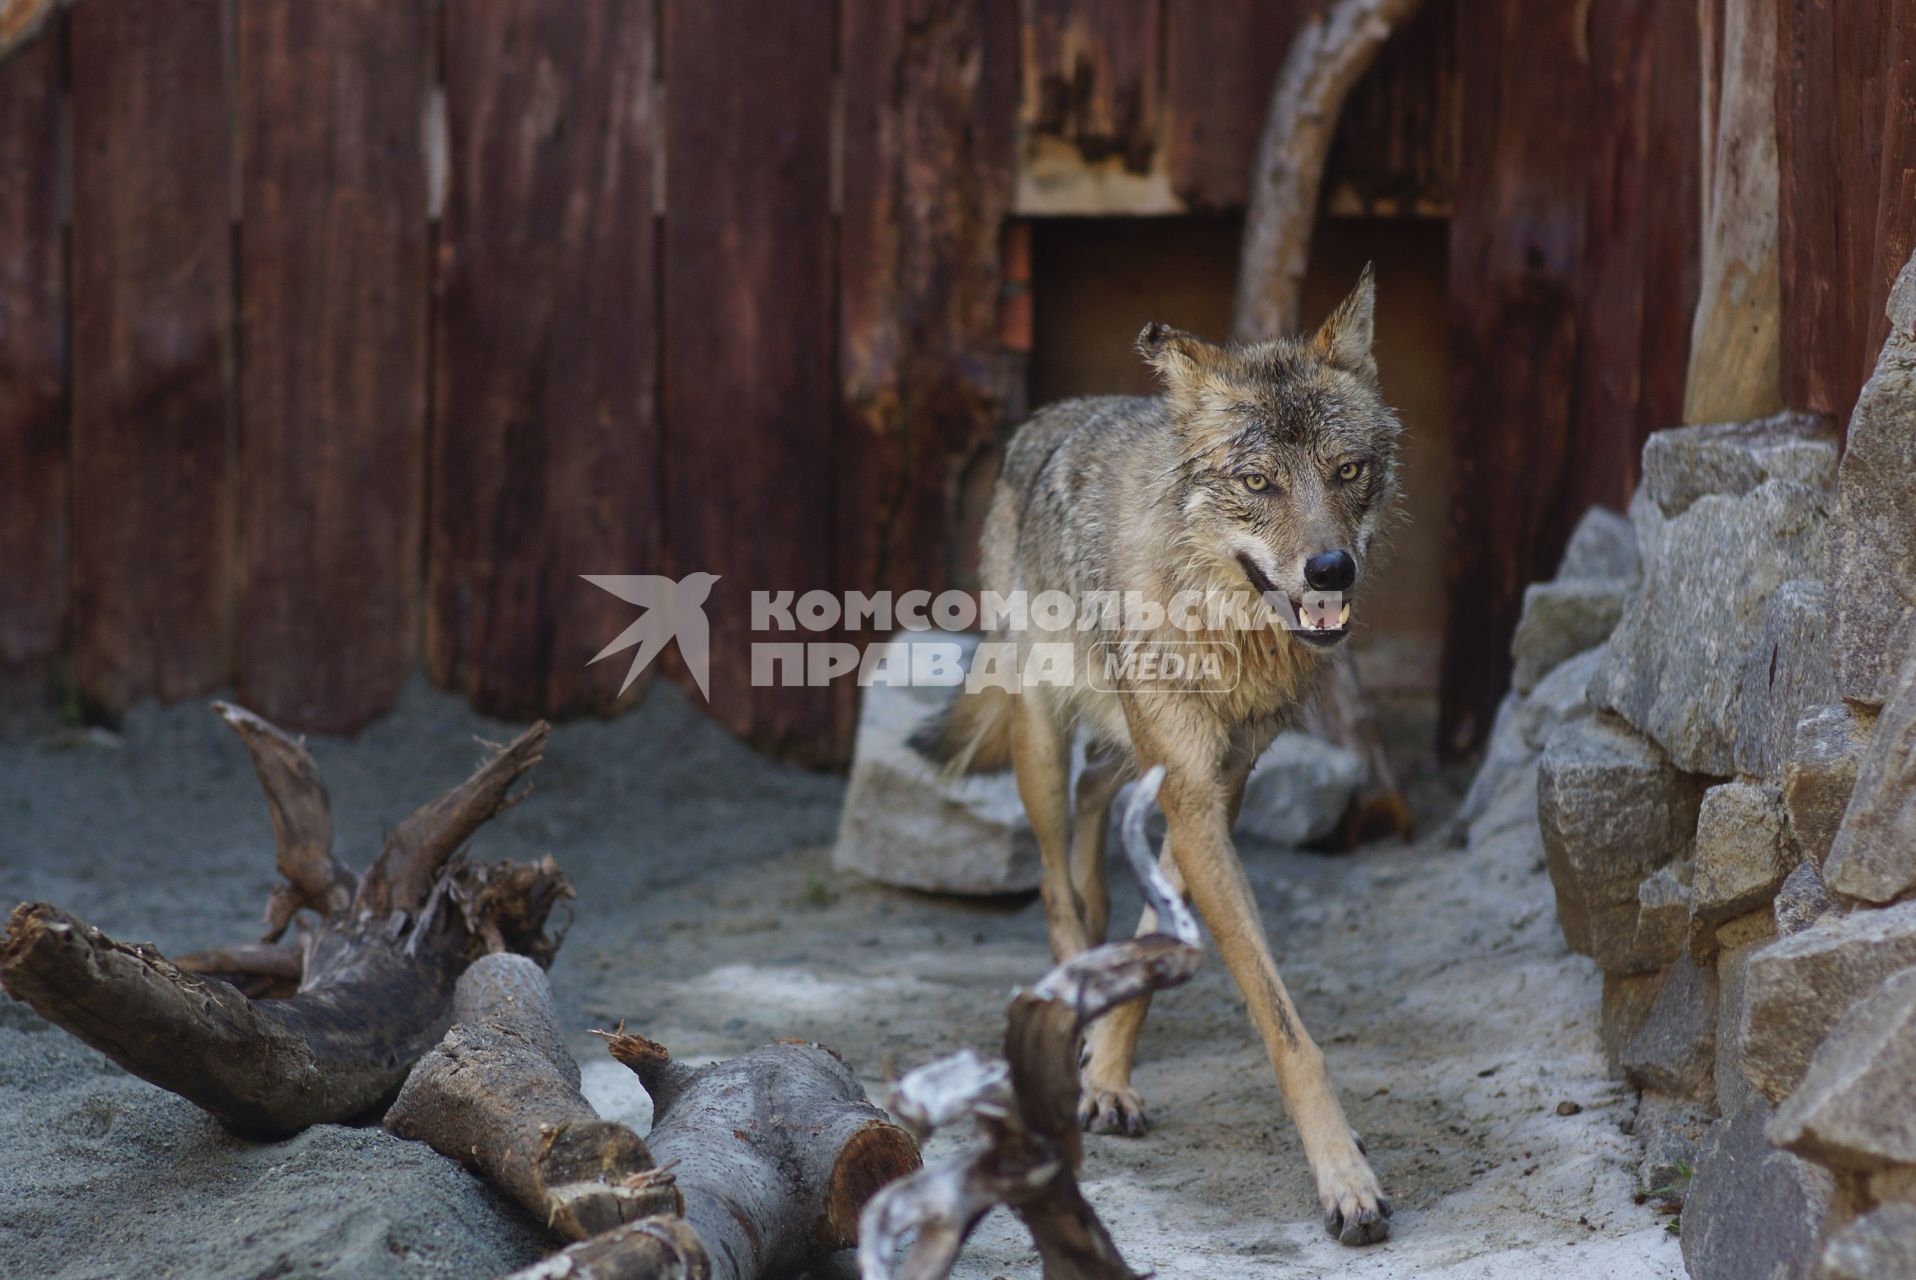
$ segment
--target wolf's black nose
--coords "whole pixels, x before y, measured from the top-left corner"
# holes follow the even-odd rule
[[[1341,549],[1319,553],[1305,561],[1304,574],[1307,585],[1317,591],[1343,591],[1349,589],[1355,578],[1355,564],[1353,558],[1345,551]]]

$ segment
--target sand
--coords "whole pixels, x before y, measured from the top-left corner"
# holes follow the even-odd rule
[[[1682,1261],[1661,1217],[1634,1202],[1633,1095],[1605,1076],[1597,1039],[1598,973],[1559,937],[1533,826],[1466,851],[1432,838],[1334,859],[1253,845],[1244,852],[1286,978],[1397,1208],[1394,1238],[1369,1250],[1346,1250],[1323,1234],[1299,1147],[1234,989],[1213,956],[1190,986],[1159,999],[1145,1034],[1138,1077],[1155,1125],[1145,1139],[1089,1139],[1084,1185],[1134,1266],[1167,1277],[1678,1277]],[[644,1128],[645,1097],[588,1032],[624,1020],[687,1058],[729,1055],[778,1035],[819,1038],[844,1052],[876,1092],[887,1073],[1000,1038],[1004,995],[1048,967],[1041,915],[1035,901],[965,902],[880,889],[828,869],[843,779],[768,762],[732,741],[670,688],[658,687],[631,716],[558,728],[530,799],[482,831],[474,852],[484,857],[555,855],[580,889],[573,928],[551,978],[594,1102]],[[0,1004],[0,1274],[48,1277],[490,1276],[537,1258],[547,1244],[532,1222],[455,1164],[371,1127],[322,1126],[286,1143],[237,1140],[185,1102],[135,1079],[15,1003]],[[0,897],[53,901],[120,937],[175,951],[252,936],[271,877],[270,829],[241,745],[202,703],[136,709],[117,733],[71,729],[36,709],[0,713]],[[513,732],[418,684],[396,712],[355,739],[311,742],[332,790],[341,855],[363,864],[385,827],[468,771],[487,741]],[[1015,1222],[1000,1213],[985,1221],[958,1270],[966,1278],[1039,1275]],[[957,1131],[934,1140],[932,1159],[964,1144]],[[1134,919],[1135,894],[1120,892],[1117,919]]]

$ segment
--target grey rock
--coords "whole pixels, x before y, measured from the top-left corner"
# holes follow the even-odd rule
[[[1824,577],[1833,594],[1832,638],[1838,683],[1844,698],[1872,705],[1884,704],[1898,664],[1887,648],[1894,630],[1916,602],[1916,258],[1903,268],[1888,303],[1891,331],[1851,416],[1840,473],[1840,492],[1831,524]]]
[[[1660,556],[1668,521],[1646,485],[1640,482],[1627,509],[1627,515],[1632,527],[1640,563],[1646,564]]]
[[[1634,583],[1627,578],[1563,578],[1531,585],[1525,589],[1522,614],[1511,641],[1513,663],[1512,686],[1519,693],[1529,693],[1546,674],[1572,657],[1604,642],[1616,626]]]
[[[1646,443],[1642,457],[1644,487],[1666,517],[1677,517],[1706,495],[1744,495],[1769,480],[1781,479],[1824,489],[1835,487],[1840,443],[1831,423],[1824,417],[1788,412],[1760,421],[1695,425],[1655,432]]]
[[[1354,754],[1306,733],[1280,733],[1258,760],[1248,780],[1236,829],[1282,845],[1297,846],[1320,840],[1336,829],[1344,814],[1362,774],[1362,764]]]
[[[1803,1079],[1813,1056],[1833,1027],[1855,1003],[1875,990],[1889,974],[1916,964],[1916,902],[1858,912],[1843,917],[1829,916],[1802,932],[1776,940],[1750,957],[1746,974],[1741,1027],[1744,1076],[1760,1092],[1774,1103],[1788,1096]]]
[[[1605,657],[1605,648],[1599,645],[1569,658],[1549,671],[1513,711],[1513,720],[1523,742],[1533,753],[1540,752],[1550,736],[1560,724],[1594,713],[1587,696],[1588,684]]]
[[[1604,973],[1602,980],[1599,1029],[1607,1069],[1614,1075],[1622,1075],[1621,1057],[1624,1049],[1648,1017],[1664,978],[1663,973],[1651,971],[1631,974]]]
[[[1916,967],[1893,973],[1878,990],[1856,1003],[1817,1050],[1800,1085],[1781,1103],[1767,1130],[1770,1141],[1834,1171],[1864,1173],[1892,1166],[1916,1164],[1916,1048]]]
[[[924,891],[963,894],[996,894],[1031,891],[1039,885],[1040,865],[1035,839],[1025,819],[1014,781],[1009,773],[947,778],[907,744],[910,734],[953,695],[954,690],[919,686],[872,686],[863,691],[852,766],[833,857],[834,866],[889,885]],[[958,643],[968,659],[975,638],[929,632],[921,637],[893,645]]]
[[[1899,629],[1897,640],[1906,654],[1861,762],[1853,791],[1824,868],[1826,882],[1836,894],[1870,903],[1889,902],[1916,890],[1916,612]]]
[[[1815,864],[1805,860],[1786,877],[1772,904],[1777,936],[1789,936],[1803,931],[1830,912],[1834,905]]]
[[[1698,782],[1671,766],[1654,744],[1612,716],[1578,719],[1560,727],[1550,738],[1540,760],[1537,810],[1549,873],[1557,898],[1559,919],[1566,941],[1573,949],[1592,956],[1606,972],[1633,972],[1658,967],[1662,957],[1637,951],[1638,889],[1645,876],[1689,852],[1700,796]]]
[[[1490,801],[1483,812],[1469,826],[1467,843],[1474,848],[1515,831],[1526,830],[1534,835],[1537,828],[1537,767],[1534,761],[1508,773],[1499,792]]]
[[[1684,943],[1689,935],[1694,896],[1690,881],[1694,864],[1687,861],[1660,868],[1638,885],[1638,912],[1632,952],[1646,958],[1655,957],[1658,966],[1675,960],[1684,949]]]
[[[1645,1153],[1639,1166],[1638,1193],[1657,1197],[1665,1203],[1680,1203],[1688,1192],[1688,1182],[1695,1169],[1701,1144],[1713,1120],[1707,1107],[1690,1100],[1645,1091],[1640,1100],[1633,1131]]]
[[[1743,1107],[1748,1100],[1759,1096],[1750,1084],[1744,1069],[1748,962],[1771,938],[1721,949],[1715,960],[1719,996],[1715,1061],[1713,1071],[1718,1114],[1732,1114]]]
[[[1746,657],[1740,682],[1734,760],[1738,773],[1770,778],[1781,773],[1797,724],[1808,707],[1838,700],[1828,641],[1828,594],[1819,582],[1801,579],[1783,583],[1764,605],[1759,639]]]
[[[1585,512],[1569,539],[1557,570],[1557,578],[1605,578],[1634,580],[1640,575],[1640,564],[1634,527],[1629,517],[1595,504]]]
[[[1663,553],[1647,558],[1643,583],[1627,604],[1588,692],[1594,705],[1612,710],[1659,743],[1677,768],[1718,777],[1732,774],[1741,678],[1767,600],[1783,582],[1799,577],[1819,556],[1830,496],[1825,491],[1786,480],[1769,480],[1742,496],[1707,494],[1670,520],[1660,536]]]
[[[1518,712],[1527,699],[1522,695],[1511,692],[1505,695],[1498,707],[1482,760],[1454,819],[1460,828],[1467,828],[1484,813],[1515,771],[1534,762],[1537,751],[1526,744]]]
[[[1832,1235],[1822,1251],[1818,1280],[1885,1280],[1892,1277],[1916,1277],[1916,1204],[1883,1204],[1853,1220]]]
[[[1875,716],[1859,713],[1841,702],[1807,708],[1795,729],[1783,773],[1783,793],[1794,839],[1805,858],[1820,867],[1825,863],[1848,806],[1875,723]]]
[[[1732,919],[1768,903],[1794,865],[1786,831],[1786,816],[1779,788],[1742,781],[1711,787],[1702,797],[1695,838],[1694,911],[1699,920],[1713,924]]]
[[[1625,1047],[1620,1060],[1627,1079],[1636,1087],[1707,1104],[1714,1098],[1713,1068],[1718,997],[1715,970],[1698,964],[1687,953],[1679,955],[1669,972],[1643,1024]]]
[[[1768,1144],[1763,1133],[1770,1109],[1756,1098],[1740,1110],[1713,1124],[1703,1142],[1680,1220],[1681,1252],[1691,1280],[1809,1280],[1817,1255],[1818,1238],[1834,1186],[1828,1173]]]

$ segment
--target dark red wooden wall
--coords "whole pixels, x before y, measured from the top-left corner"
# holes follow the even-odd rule
[[[489,711],[517,715],[614,710],[624,663],[585,664],[632,612],[578,574],[715,571],[713,713],[755,742],[815,762],[843,758],[852,708],[845,690],[753,690],[740,630],[749,588],[942,586],[951,572],[959,479],[1018,404],[1029,300],[1016,193],[1031,147],[1067,147],[1082,164],[1151,178],[1184,210],[1238,208],[1270,81],[1289,33],[1320,0],[574,0],[79,0],[55,32],[0,67],[0,663],[62,658],[83,698],[109,713],[142,696],[183,697],[231,683],[261,712],[300,726],[349,730],[385,709],[416,664]],[[1348,106],[1327,186],[1333,209],[1452,216],[1451,308],[1458,468],[1445,729],[1454,744],[1481,734],[1522,582],[1546,572],[1582,504],[1626,497],[1641,436],[1677,419],[1696,274],[1698,25],[1687,1],[1430,0]],[[1794,404],[1842,410],[1867,368],[1886,286],[1909,246],[1916,167],[1908,0],[1784,0],[1785,383]]]

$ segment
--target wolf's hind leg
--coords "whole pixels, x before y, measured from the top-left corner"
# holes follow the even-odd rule
[[[1012,757],[1018,790],[1040,851],[1042,866],[1041,892],[1053,957],[1060,962],[1087,950],[1088,942],[1082,913],[1072,881],[1069,856],[1070,748],[1069,739],[1033,694],[1016,695],[1012,737]]]
[[[1105,855],[1111,800],[1128,775],[1127,760],[1093,754],[1079,778],[1071,833],[1070,856],[1071,879],[1081,908],[1087,944],[1095,947],[1104,941],[1107,933],[1110,900]]]

